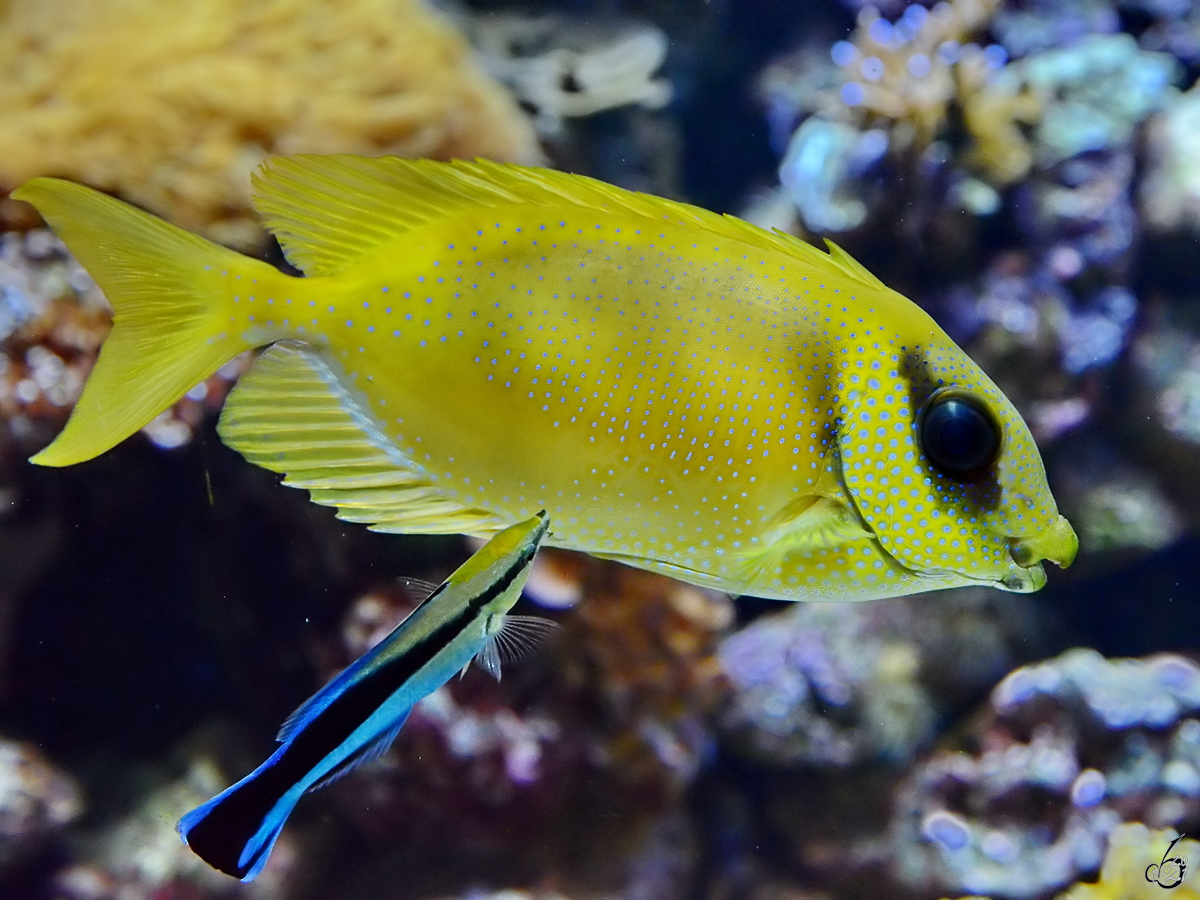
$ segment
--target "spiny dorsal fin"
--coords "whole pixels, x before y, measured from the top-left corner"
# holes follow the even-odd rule
[[[886,286],[859,262],[852,257],[838,245],[826,237],[825,241],[830,261],[843,270],[846,275],[867,285],[882,290],[887,290]]]
[[[731,216],[713,213],[692,205],[627,190],[580,175],[546,169],[484,161],[447,163],[391,157],[325,156],[299,155],[271,158],[253,177],[254,205],[292,263],[310,275],[333,275],[407,233],[443,218],[477,209],[519,204],[562,208],[564,204],[633,215],[657,222],[667,221],[705,230],[715,238],[734,240],[755,248],[784,253],[819,270],[835,267],[847,276],[872,287],[883,287],[872,275],[837,247],[829,255],[782,231],[769,232]]]

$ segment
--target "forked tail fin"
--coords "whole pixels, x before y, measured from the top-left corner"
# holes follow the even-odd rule
[[[84,186],[54,178],[34,178],[10,195],[33,205],[103,290],[114,309],[114,325],[65,429],[52,444],[30,460],[46,466],[63,466],[91,459],[128,437],[240,352],[264,341],[264,331],[247,336],[248,321],[234,315],[234,282],[240,277],[248,288],[253,278],[275,280],[286,277],[270,266],[204,240],[126,204]]]

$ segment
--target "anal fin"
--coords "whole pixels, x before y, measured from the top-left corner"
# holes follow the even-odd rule
[[[409,716],[411,708],[406,711],[382,733],[306,790],[312,792],[332,784],[359,767],[382,757],[392,745]]]
[[[339,518],[368,525],[372,530],[399,533],[451,533],[490,534],[505,524],[487,511],[466,507],[438,489],[424,470],[401,452],[355,394],[345,386],[319,352],[300,342],[281,340],[261,355],[228,397],[217,429],[222,439],[251,462],[286,476],[283,484],[308,490],[314,503],[336,507]]]

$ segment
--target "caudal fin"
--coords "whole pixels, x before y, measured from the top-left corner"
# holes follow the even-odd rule
[[[262,342],[247,339],[244,324],[232,322],[233,279],[283,277],[270,266],[204,240],[126,204],[84,186],[54,178],[34,178],[10,195],[34,206],[104,291],[114,310],[114,325],[65,429],[52,444],[30,460],[46,466],[64,466],[93,458],[130,436],[239,352]]]
[[[252,773],[211,800],[183,816],[176,828],[184,842],[200,857],[213,868],[246,882],[253,880],[263,868],[292,808],[301,793],[276,765],[285,748],[280,748],[270,759]]]

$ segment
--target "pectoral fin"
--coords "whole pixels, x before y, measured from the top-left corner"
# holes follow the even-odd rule
[[[475,660],[499,682],[502,664],[516,661],[532,653],[546,636],[559,628],[558,623],[544,618],[516,615],[505,615],[500,626],[489,638]]]
[[[811,492],[799,495],[779,510],[758,542],[740,551],[741,568],[740,573],[748,590],[752,591],[753,585],[775,574],[781,574],[788,554],[832,550],[867,541],[873,541],[875,537],[841,489],[833,472],[828,471],[817,483]]]

